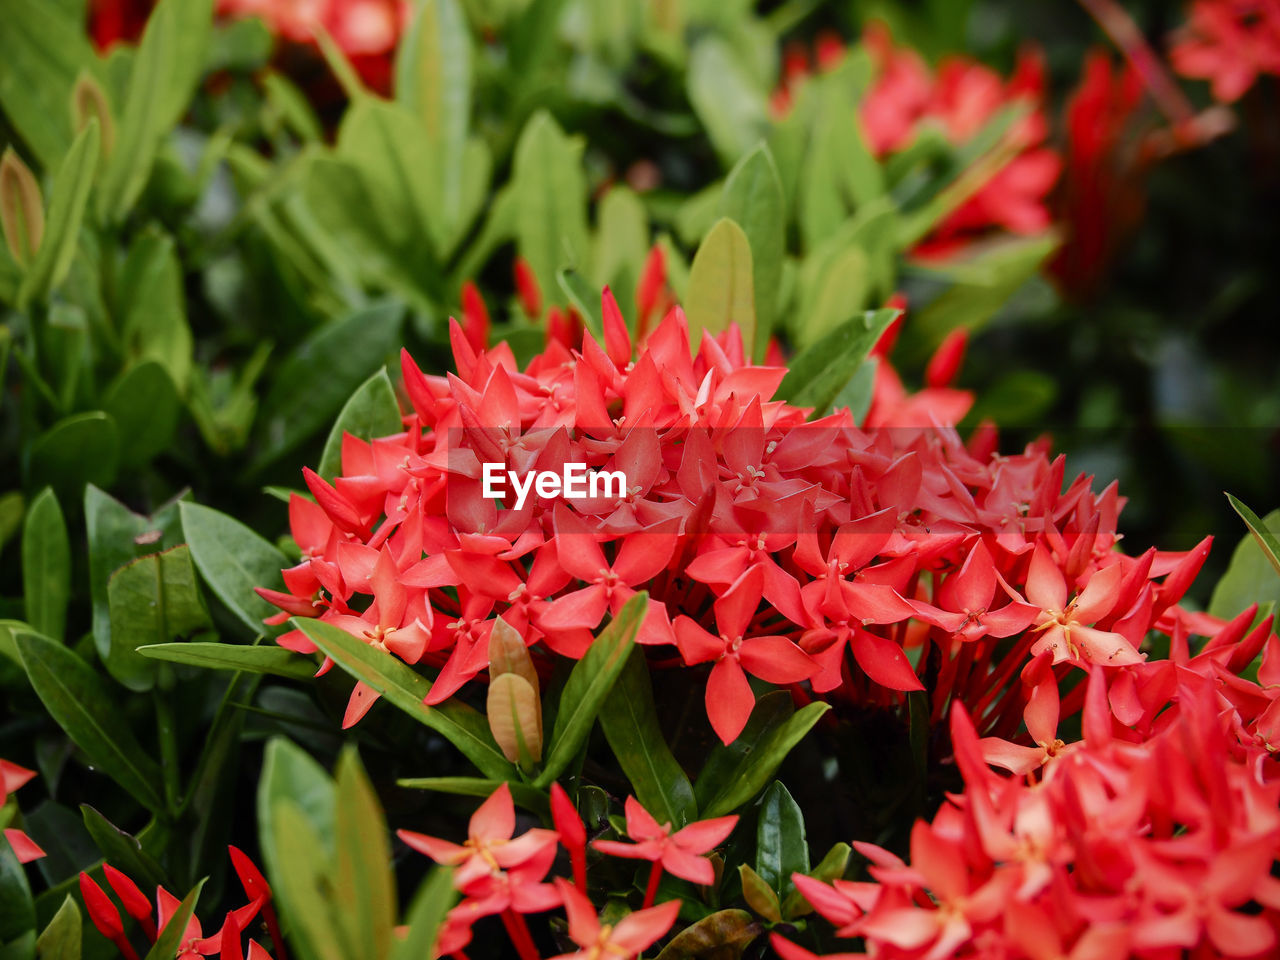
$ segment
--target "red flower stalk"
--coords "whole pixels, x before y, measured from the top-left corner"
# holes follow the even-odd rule
[[[713,865],[705,856],[726,839],[737,824],[738,816],[734,815],[691,823],[673,832],[671,823],[659,824],[631,795],[625,802],[627,833],[633,843],[603,840],[592,841],[592,846],[603,853],[618,857],[647,860],[653,863],[644,899],[644,907],[653,906],[663,869],[680,878],[701,885],[709,885],[715,881]]]
[[[559,783],[553,782],[550,789],[550,803],[553,822],[558,835],[560,844],[569,852],[575,885],[581,890],[586,891],[586,844],[587,840],[585,827],[572,801]]]

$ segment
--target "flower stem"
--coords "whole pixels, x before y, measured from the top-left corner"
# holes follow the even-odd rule
[[[587,892],[586,871],[586,857],[584,848],[579,847],[571,851],[571,857],[574,880],[574,884],[585,894]]]
[[[648,908],[654,905],[659,885],[662,875],[662,865],[660,859],[653,862],[645,893],[643,908]]]
[[[126,937],[122,933],[118,938],[112,939],[114,944],[126,960],[139,960],[138,955]]]
[[[541,960],[541,956],[533,941],[524,917],[509,907],[501,914],[502,921],[513,944],[522,960]]]
[[[274,960],[287,960],[283,938],[279,926],[276,914],[269,900],[263,907],[264,920],[272,940]]]

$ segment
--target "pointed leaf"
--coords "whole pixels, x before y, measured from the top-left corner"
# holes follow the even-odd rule
[[[344,433],[365,440],[387,436],[400,432],[403,427],[400,408],[391,382],[384,366],[360,386],[347,401],[332,428],[326,441],[317,473],[330,482],[341,473],[341,450]]]
[[[67,894],[57,912],[36,941],[37,956],[42,960],[81,960],[82,927],[80,913],[73,897]]]
[[[128,875],[144,887],[170,886],[170,878],[152,856],[144,850],[138,839],[113,824],[95,808],[87,804],[81,804],[80,809],[85,827],[105,860]]]
[[[422,789],[455,795],[488,798],[503,782],[507,782],[514,804],[540,816],[548,815],[550,807],[547,795],[536,788],[520,781],[505,781],[493,779],[458,777],[403,778],[397,781],[398,786],[410,789]]]
[[[689,325],[691,346],[696,350],[699,342],[698,332],[705,330],[712,335],[722,332],[734,321],[741,329],[748,356],[755,349],[756,319],[753,273],[753,253],[746,235],[740,226],[730,219],[722,218],[716,222],[699,247],[690,269],[689,281],[684,300],[684,307]]]
[[[515,233],[518,251],[529,263],[543,292],[550,292],[557,287],[557,271],[563,268],[575,268],[584,274],[588,273],[589,239],[586,212],[586,182],[582,167],[582,141],[565,134],[547,111],[538,111],[527,123],[516,146],[511,181],[515,197]]]
[[[1228,492],[1227,497],[1233,508],[1243,520],[1267,559],[1276,571],[1280,575],[1280,538],[1245,504]]]
[[[720,214],[740,225],[749,243],[751,256],[755,313],[757,322],[756,349],[758,354],[767,342],[774,321],[785,250],[786,221],[781,181],[771,153],[765,144],[760,144],[736,164],[726,180],[720,202]]]
[[[36,632],[58,639],[64,637],[71,582],[70,546],[65,520],[58,501],[51,488],[45,488],[29,506],[24,523],[22,543],[22,566],[25,619]]]
[[[794,886],[791,878],[793,873],[808,873],[810,866],[803,813],[783,784],[775,780],[766,791],[761,802],[757,824],[756,871],[764,882],[781,897],[785,897]]]
[[[776,396],[798,406],[814,408],[815,416],[822,416],[842,389],[852,379],[874,345],[900,311],[883,309],[854,317],[808,348],[794,358]]]
[[[178,642],[156,644],[138,647],[137,653],[145,657],[168,662],[187,664],[209,669],[226,670],[279,676],[291,679],[308,680],[314,677],[317,665],[307,657],[277,646],[250,646],[217,642]]]
[[[205,582],[226,607],[245,625],[247,636],[275,635],[281,628],[264,626],[262,620],[279,611],[253,592],[256,586],[279,588],[283,585],[280,571],[289,565],[288,559],[273,546],[246,526],[219,511],[193,503],[184,502],[179,505],[183,531],[191,552],[191,557]]]
[[[336,772],[336,835],[337,860],[333,878],[334,895],[343,908],[338,919],[347,928],[348,942],[357,945],[357,953],[348,956],[346,960],[379,960],[390,952],[396,908],[396,896],[387,826],[381,806],[353,747],[347,747],[340,756]]]
[[[59,421],[33,441],[27,453],[27,479],[30,486],[52,485],[61,500],[79,500],[85,484],[108,486],[114,482],[117,470],[119,444],[116,424],[110,416],[100,410],[72,415]]]
[[[457,898],[452,882],[452,868],[436,867],[424,879],[413,899],[406,918],[406,930],[402,939],[394,945],[389,960],[419,960],[423,957],[435,955],[433,948],[440,928]]]

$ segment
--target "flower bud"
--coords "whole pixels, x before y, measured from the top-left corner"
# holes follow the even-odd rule
[[[41,190],[33,174],[13,149],[9,147],[0,158],[0,222],[8,248],[15,262],[24,270],[30,266],[36,257],[44,232],[44,211]]]
[[[523,637],[500,616],[496,621],[489,638],[490,684],[487,702],[487,713],[491,730],[498,745],[507,759],[523,766],[539,761],[542,755],[542,715],[538,677]]]
[[[114,123],[104,90],[95,78],[86,71],[82,71],[76,81],[71,94],[71,115],[72,127],[77,133],[85,128],[91,119],[96,118],[99,122],[101,157],[104,162],[110,154],[114,145],[115,131]]]

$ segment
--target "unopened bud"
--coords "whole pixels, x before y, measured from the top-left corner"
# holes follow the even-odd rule
[[[491,680],[487,701],[487,711],[490,728],[495,740],[505,757],[511,762],[526,766],[542,758],[542,716],[541,705],[535,690],[523,677],[514,673],[503,673]]]
[[[539,684],[538,677],[526,644],[520,633],[499,615],[490,634],[488,648],[490,676],[495,678],[501,674],[513,673],[523,678],[535,692],[539,693]]]
[[[25,270],[34,260],[42,239],[44,230],[44,209],[40,188],[33,174],[13,149],[9,147],[0,158],[0,222],[9,251],[15,262]]]
[[[111,154],[114,143],[115,132],[114,123],[104,90],[93,75],[83,70],[76,81],[71,94],[71,113],[72,127],[77,133],[83,130],[92,118],[97,118],[101,137],[100,144],[100,156],[104,160]]]

